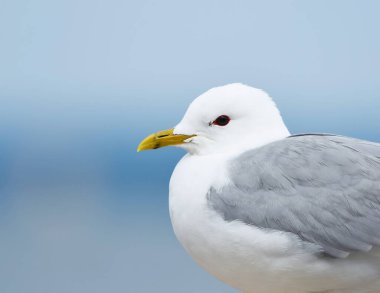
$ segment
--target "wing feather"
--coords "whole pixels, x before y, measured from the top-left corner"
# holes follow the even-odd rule
[[[380,144],[345,137],[330,135],[299,135],[284,139],[254,150],[248,151],[231,161],[229,172],[232,183],[221,190],[211,188],[207,196],[209,205],[229,221],[239,220],[245,223],[263,228],[279,230],[293,233],[305,241],[319,245],[326,254],[335,257],[344,257],[355,251],[368,251],[374,246],[380,245]]]

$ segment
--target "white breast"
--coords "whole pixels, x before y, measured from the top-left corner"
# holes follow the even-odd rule
[[[196,156],[186,155],[177,165],[170,182],[169,209],[174,231],[178,239],[187,251],[200,266],[226,283],[245,292],[268,293],[295,293],[316,292],[333,289],[355,287],[376,277],[376,271],[373,266],[364,261],[353,266],[352,260],[343,260],[339,263],[322,260],[303,250],[299,241],[282,232],[268,232],[240,222],[227,222],[207,206],[206,194],[211,185],[216,188],[221,188],[228,183],[225,165],[226,159],[219,156]],[[366,290],[362,292],[379,292]]]

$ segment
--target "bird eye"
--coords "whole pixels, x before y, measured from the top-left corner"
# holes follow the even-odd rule
[[[212,122],[212,124],[220,126],[226,126],[230,121],[231,120],[229,116],[225,115],[222,115],[218,117]]]

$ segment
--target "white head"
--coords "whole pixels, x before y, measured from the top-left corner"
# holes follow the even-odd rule
[[[163,132],[152,135],[150,138],[150,146],[146,147],[148,141],[144,140],[144,146],[140,145],[139,150],[154,148],[169,145],[176,145],[185,148],[190,154],[201,155],[223,153],[240,152],[251,148],[255,148],[274,141],[287,137],[289,133],[274,102],[264,91],[241,84],[236,83],[214,88],[213,88],[196,98],[190,105],[183,118],[171,133],[167,132],[162,136]],[[162,137],[166,140],[173,136],[177,138],[175,143],[162,143],[156,142]],[[152,142],[152,136],[156,139],[154,145]]]
[[[258,147],[270,142],[287,137],[289,133],[274,102],[264,91],[238,83],[234,83],[219,87],[213,88],[196,98],[190,105],[181,121],[174,129],[174,134],[197,135],[187,140],[190,142],[178,145],[195,154],[208,154],[213,153],[228,152]]]

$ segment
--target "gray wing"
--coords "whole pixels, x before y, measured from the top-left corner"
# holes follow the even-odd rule
[[[373,246],[380,245],[380,144],[345,137],[330,135],[299,135],[290,137],[244,153],[230,162],[229,171],[232,183],[221,190],[210,189],[207,196],[209,206],[215,210],[227,221],[238,220],[258,227],[295,233],[303,240],[317,245],[327,254],[334,257],[344,257],[355,251],[369,251]]]

